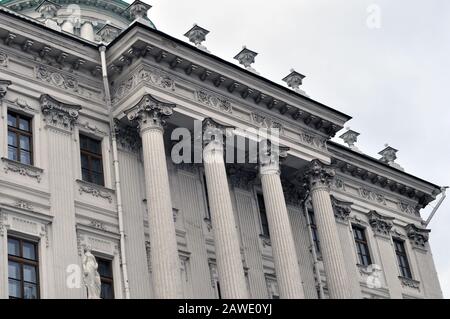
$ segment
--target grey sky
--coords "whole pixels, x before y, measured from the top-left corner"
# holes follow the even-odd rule
[[[399,150],[398,161],[408,172],[443,186],[450,184],[449,158],[450,116],[448,93],[450,89],[450,1],[444,0],[413,1],[409,0],[279,0],[275,1],[243,0],[216,1],[206,0],[144,0],[153,6],[150,12],[150,17],[159,30],[179,38],[195,23],[211,31],[207,38],[206,46],[214,54],[230,61],[244,46],[259,53],[254,67],[264,76],[279,83],[292,67],[307,76],[302,87],[311,97],[355,117],[348,125],[361,134],[358,147],[369,155],[375,156],[388,143]],[[436,264],[445,296],[450,298],[450,255],[447,250],[450,243],[450,230],[449,198],[443,205],[430,226],[432,230],[431,241]],[[367,8],[372,4],[377,4],[381,9],[381,29],[371,29],[367,27]]]

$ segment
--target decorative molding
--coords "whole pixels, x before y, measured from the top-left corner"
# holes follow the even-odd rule
[[[327,150],[327,139],[322,137],[305,132],[306,131],[301,131],[299,134],[300,141],[316,149],[323,150]]]
[[[140,68],[126,80],[121,83],[114,92],[113,97],[113,101],[114,105],[140,84],[144,83],[164,89],[174,91],[175,89],[175,84],[174,80],[165,73],[155,68],[146,65]]]
[[[24,210],[33,211],[34,209],[34,207],[28,202],[21,200],[17,200],[13,205],[13,206]]]
[[[233,109],[230,101],[224,97],[211,92],[204,89],[203,89],[196,91],[195,97],[196,96],[197,101],[205,105],[223,112],[230,113],[232,113]]]
[[[92,133],[98,135],[104,136],[108,136],[108,133],[101,130],[96,126],[95,125],[91,125],[88,121],[83,122],[85,123],[79,123],[77,124],[78,126],[88,130]]]
[[[334,214],[334,215],[337,221],[347,224],[350,214],[352,210],[351,208],[352,202],[347,202],[339,200],[335,197],[330,195],[333,208]]]
[[[16,98],[13,102],[12,100],[13,107],[14,106],[20,109],[25,111],[29,111],[36,112],[36,110],[28,104],[28,103],[25,99],[18,97],[20,98]]]
[[[12,83],[11,81],[7,80],[0,80],[0,99],[4,98],[5,94],[6,95],[8,88]]]
[[[361,187],[359,190],[359,192],[360,196],[364,199],[375,202],[379,204],[386,205],[386,201],[384,195],[377,193],[366,188]]]
[[[7,68],[9,63],[9,57],[5,52],[1,51],[0,51],[0,67],[5,68]]]
[[[420,217],[420,212],[418,207],[413,207],[412,205],[400,201],[398,204],[400,211],[407,214],[412,215],[419,217]]]
[[[426,250],[426,243],[428,242],[429,238],[429,234],[431,230],[418,227],[414,224],[410,224],[405,227],[405,229],[408,237],[414,248],[416,248]]]
[[[81,196],[84,193],[91,194],[93,197],[106,199],[110,203],[112,203],[113,199],[114,190],[109,189],[102,186],[90,183],[85,181],[79,180],[75,181],[79,184],[79,192]]]
[[[368,213],[369,223],[373,230],[376,235],[381,235],[386,237],[390,237],[392,226],[393,228],[393,222],[392,222],[395,218],[384,216],[373,210]]]
[[[77,80],[74,76],[69,76],[63,73],[56,70],[52,70],[48,67],[40,65],[35,67],[35,75],[36,79],[40,80],[46,83],[61,89],[67,90],[79,93],[79,85]]]
[[[278,129],[280,134],[284,134],[284,129],[283,125],[279,122],[267,116],[263,115],[260,113],[252,113],[251,116],[251,121],[256,125],[261,128],[268,129]]]
[[[100,222],[102,221],[94,220],[94,219],[90,221],[89,225],[97,229],[102,231],[106,231],[106,227],[105,227],[104,223]]]
[[[410,288],[418,290],[420,290],[420,282],[413,279],[400,276],[398,277],[401,283],[402,287],[406,288]]]
[[[14,161],[3,157],[1,159],[4,164],[4,169],[5,173],[13,172],[25,176],[36,179],[38,183],[40,183],[42,178],[43,170],[39,168],[29,165]]]
[[[49,95],[45,94],[40,97],[41,110],[44,115],[44,120],[47,124],[55,127],[62,128],[67,130],[72,131],[74,126],[77,122],[79,115],[79,111],[81,110],[81,106],[68,104],[58,101]]]
[[[9,227],[9,225],[7,223],[8,217],[7,213],[0,209],[0,237],[2,237],[6,235],[7,234],[7,230]]]

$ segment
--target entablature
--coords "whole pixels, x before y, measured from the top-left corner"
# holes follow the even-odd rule
[[[289,119],[302,128],[306,127],[315,131],[319,134],[329,137],[334,136],[350,118],[346,115],[332,109],[322,104],[279,85],[228,62],[160,32],[152,29],[135,21],[130,28],[108,46],[108,52],[109,70],[113,70],[112,78],[116,82],[136,60],[149,59],[156,62],[161,69],[170,70],[181,78],[200,85],[221,94],[250,104],[257,110],[262,108],[285,119]]]

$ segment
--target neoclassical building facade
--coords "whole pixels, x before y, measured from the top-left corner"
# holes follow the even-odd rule
[[[359,133],[348,130],[341,135],[347,146],[331,141],[351,117],[310,98],[300,87],[304,76],[294,70],[285,78],[286,88],[260,76],[252,66],[257,53],[245,48],[235,58],[241,65],[230,63],[210,53],[203,43],[209,31],[196,25],[185,34],[191,44],[158,31],[146,15],[151,6],[139,1],[128,4],[118,0],[3,0],[0,7],[0,298],[255,298],[443,298],[428,240],[430,234],[420,212],[441,193],[441,187],[408,174],[395,162],[397,149],[387,146],[376,159],[361,152],[355,145]],[[192,134],[192,148],[182,150],[184,161],[175,161],[179,128]],[[258,145],[257,159],[249,157],[247,145]],[[277,141],[254,132],[277,132]]]

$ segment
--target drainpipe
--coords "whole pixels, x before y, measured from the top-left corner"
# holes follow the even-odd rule
[[[441,193],[442,195],[439,201],[435,207],[434,208],[430,215],[425,223],[425,227],[427,227],[430,223],[435,214],[445,199],[446,197],[446,190],[450,187],[446,186],[441,188]]]
[[[119,169],[119,165],[117,143],[116,133],[114,128],[115,126],[113,113],[111,99],[108,77],[107,71],[106,56],[105,54],[106,50],[106,46],[102,46],[99,48],[102,66],[102,72],[105,94],[105,98],[109,115],[109,122],[111,131],[110,135],[111,139],[113,162],[115,177],[115,186],[117,202],[117,210],[119,223],[120,243],[121,266],[124,283],[125,299],[130,299],[130,292],[127,267],[127,261],[125,247],[125,235],[123,221],[123,209],[121,187]]]
[[[308,231],[311,250],[312,255],[313,259],[313,265],[316,278],[317,278],[319,290],[319,298],[321,299],[325,299],[323,287],[321,277],[320,271],[318,266],[319,262],[317,254],[313,236],[310,217],[308,212],[307,203],[310,198],[309,196],[309,192],[308,192],[303,202],[304,204],[304,212],[306,217],[307,223],[307,227]]]

